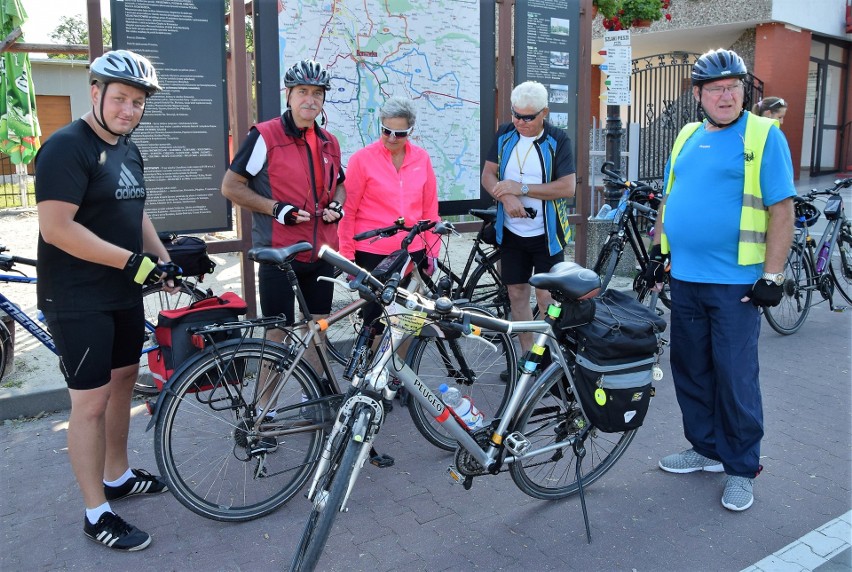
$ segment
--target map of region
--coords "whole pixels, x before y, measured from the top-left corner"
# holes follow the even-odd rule
[[[388,97],[407,97],[415,103],[418,115],[411,141],[429,151],[438,181],[439,201],[479,199],[480,190],[480,1],[475,0],[286,0],[279,3],[279,55],[282,72],[300,59],[314,59],[325,65],[332,74],[332,90],[328,93],[324,109],[328,116],[327,128],[339,138],[345,163],[351,154],[379,138],[378,110]],[[281,87],[282,111],[286,106],[283,82]]]

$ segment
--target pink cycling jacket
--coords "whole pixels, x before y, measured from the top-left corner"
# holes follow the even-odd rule
[[[345,183],[347,198],[345,205],[345,214],[338,227],[341,254],[353,261],[355,250],[376,254],[389,254],[399,249],[405,234],[401,233],[372,242],[372,240],[358,241],[352,240],[355,234],[391,225],[401,216],[405,218],[406,225],[410,226],[419,220],[438,220],[437,182],[428,152],[410,142],[406,142],[406,154],[401,168],[398,172],[393,164],[390,153],[379,140],[353,154],[347,166]],[[409,247],[410,252],[426,249],[429,256],[437,257],[440,253],[440,238],[429,232],[414,240]],[[424,243],[423,238],[428,242],[428,248]]]

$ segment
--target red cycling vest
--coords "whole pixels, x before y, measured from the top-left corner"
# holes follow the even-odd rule
[[[311,151],[305,139],[303,130],[298,129],[287,114],[255,125],[267,146],[267,169],[272,198],[276,201],[290,204],[311,214],[311,222],[288,226],[272,221],[272,246],[277,247],[290,245],[302,241],[311,242],[313,250],[298,254],[295,259],[304,262],[314,262],[321,246],[327,244],[333,248],[338,249],[337,224],[326,224],[322,219],[322,210],[332,201],[341,170],[341,156],[339,144],[336,138],[315,124],[321,164],[322,181],[316,181],[311,159]]]

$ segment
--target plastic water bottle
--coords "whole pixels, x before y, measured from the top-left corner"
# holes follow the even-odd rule
[[[604,220],[608,218],[613,208],[608,204],[604,204],[601,208],[595,218],[599,220]]]
[[[816,266],[816,270],[818,273],[823,271],[828,261],[829,255],[829,244],[827,243],[823,245],[823,246],[818,255]]]
[[[443,403],[454,411],[458,417],[466,424],[469,429],[474,430],[482,426],[484,422],[484,416],[467,397],[462,395],[456,387],[451,388],[442,383],[439,389]]]

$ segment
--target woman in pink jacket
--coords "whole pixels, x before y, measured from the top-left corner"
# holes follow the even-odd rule
[[[425,219],[438,220],[438,204],[436,179],[428,152],[409,141],[416,119],[416,112],[411,102],[403,98],[394,97],[387,100],[380,110],[380,139],[353,154],[348,163],[346,173],[346,188],[347,192],[346,215],[339,223],[340,252],[361,267],[372,270],[388,255],[400,248],[404,233],[399,233],[391,237],[357,242],[352,238],[355,234],[392,225],[399,217],[404,217],[406,226]],[[429,272],[434,268],[434,260],[440,253],[440,239],[431,233],[425,233],[408,247],[413,259]],[[373,321],[379,314],[379,308],[365,311],[365,320]]]

